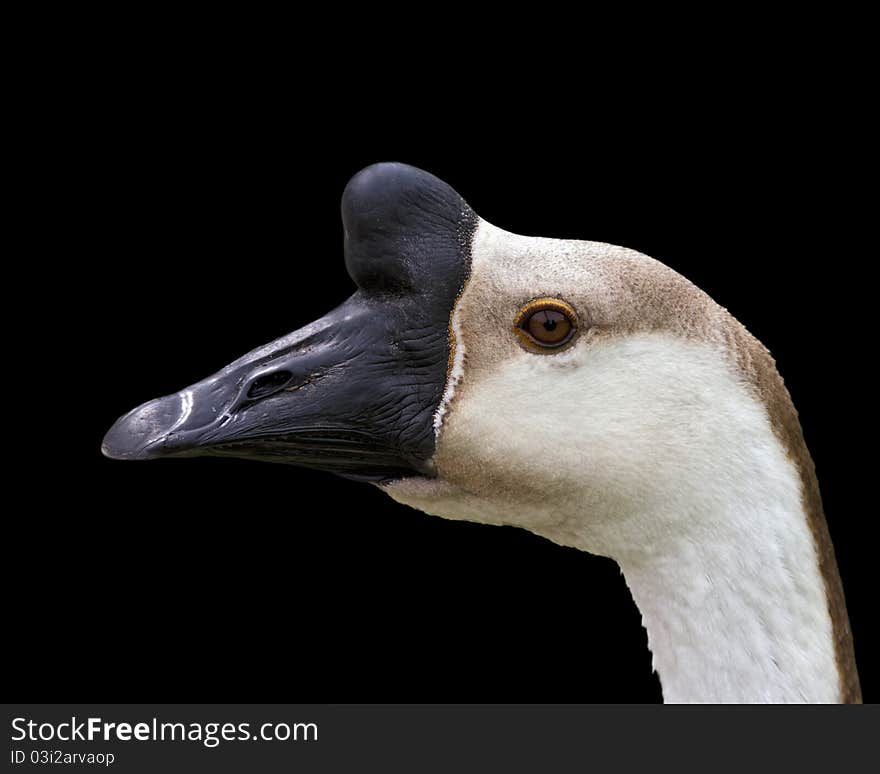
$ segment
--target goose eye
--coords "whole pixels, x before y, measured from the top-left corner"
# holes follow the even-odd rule
[[[521,341],[530,349],[552,349],[560,347],[569,342],[577,331],[578,323],[576,312],[570,305],[558,299],[544,298],[527,303],[520,311],[515,322],[515,330]]]

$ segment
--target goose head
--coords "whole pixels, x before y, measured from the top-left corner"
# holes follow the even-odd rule
[[[812,467],[793,408],[770,355],[733,317],[677,272],[636,251],[600,243],[527,237],[503,231],[482,220],[451,187],[426,172],[401,164],[377,164],[351,179],[342,198],[346,267],[358,289],[344,304],[318,320],[240,358],[213,376],[172,395],[147,402],[119,419],[104,437],[103,453],[118,460],[201,455],[238,456],[308,466],[377,485],[397,501],[445,518],[520,526],[559,543],[613,558],[619,563],[643,616],[667,701],[839,701],[859,698],[848,623]]]

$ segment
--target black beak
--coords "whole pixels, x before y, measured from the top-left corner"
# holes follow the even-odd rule
[[[305,465],[368,480],[380,480],[430,472],[426,462],[434,447],[427,431],[431,409],[431,377],[443,356],[443,341],[424,340],[429,359],[399,360],[393,348],[395,308],[359,292],[326,317],[235,362],[213,376],[175,394],[147,402],[120,418],[110,429],[103,442],[104,455],[118,459],[148,459],[168,456],[217,455],[245,457]],[[399,378],[406,370],[411,379]]]
[[[359,288],[344,304],[315,322],[235,361],[220,372],[173,395],[149,401],[120,418],[105,435],[102,453],[114,459],[150,459],[155,457],[206,455],[237,456],[309,466],[365,481],[381,481],[412,475],[430,475],[434,441],[433,418],[445,385],[450,346],[448,328],[451,311],[469,269],[469,238],[476,216],[452,188],[425,172],[400,164],[379,164],[361,171],[348,185],[342,199],[346,266]]]

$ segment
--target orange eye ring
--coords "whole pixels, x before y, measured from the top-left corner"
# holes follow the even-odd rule
[[[522,344],[531,351],[545,352],[557,350],[572,341],[579,328],[578,315],[572,306],[560,299],[545,297],[530,301],[519,310],[514,322],[514,330]]]

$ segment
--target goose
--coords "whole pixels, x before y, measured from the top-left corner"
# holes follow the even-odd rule
[[[509,233],[482,220],[453,188],[427,172],[397,162],[369,166],[350,179],[342,198],[345,264],[358,289],[347,301],[316,321],[245,355],[208,378],[169,396],[147,402],[115,421],[101,447],[109,458],[128,460],[205,455],[245,457],[307,466],[376,485],[400,503],[443,518],[519,526],[550,540],[616,560],[642,616],[665,703],[860,702],[861,696],[844,597],[813,467],[793,405],[769,352],[729,313],[677,272],[637,251],[603,243],[530,237]]]

